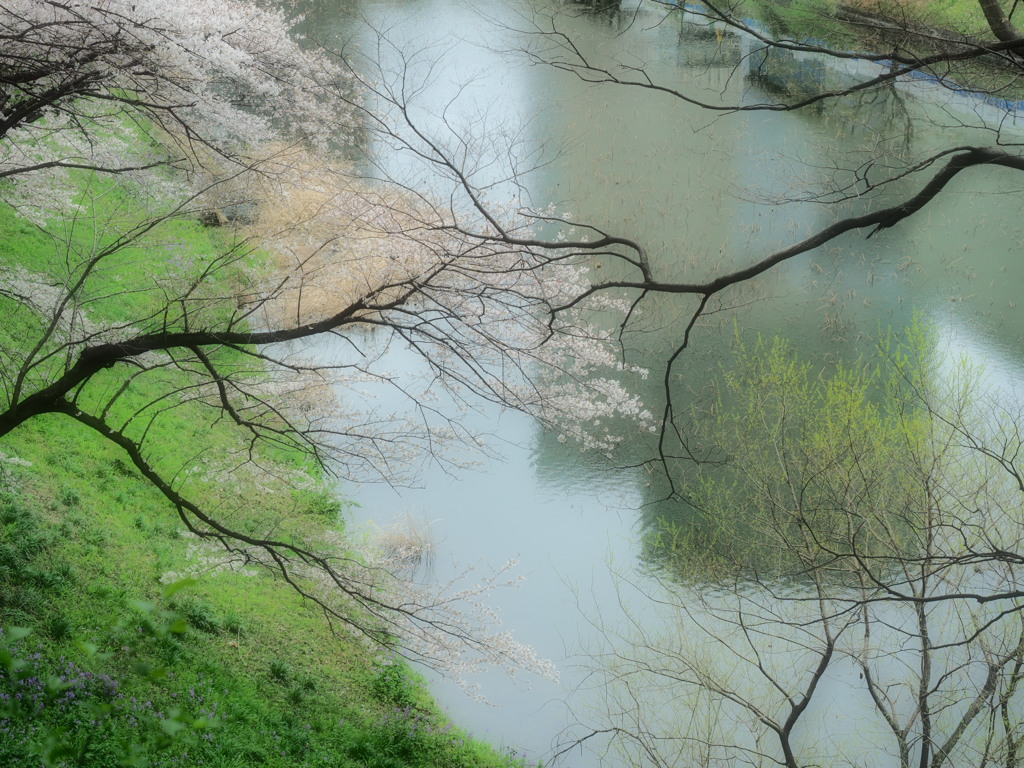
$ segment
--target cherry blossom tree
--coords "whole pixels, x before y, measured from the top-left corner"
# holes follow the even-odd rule
[[[587,286],[585,275],[558,253],[534,248],[522,221],[504,220],[500,235],[469,232],[445,209],[397,190],[382,189],[320,162],[292,156],[290,170],[255,177],[267,187],[266,214],[214,253],[183,258],[171,226],[192,199],[141,223],[118,208],[101,216],[101,199],[123,180],[99,182],[75,202],[76,216],[40,229],[64,256],[38,272],[5,265],[0,295],[11,330],[0,347],[4,403],[0,413],[0,436],[46,413],[72,420],[121,447],[137,471],[163,493],[192,535],[217,542],[233,561],[275,570],[328,615],[389,647],[399,637],[410,655],[457,670],[449,637],[492,661],[530,661],[518,645],[482,631],[471,619],[459,619],[450,594],[389,590],[389,561],[351,554],[342,542],[280,536],[281,518],[271,514],[254,523],[246,513],[274,491],[310,485],[304,472],[283,472],[274,455],[303,455],[342,479],[409,484],[424,460],[457,466],[448,449],[459,444],[487,450],[483,439],[462,426],[462,412],[480,398],[532,413],[594,449],[610,450],[615,440],[587,422],[648,418],[637,398],[604,372],[641,374],[621,364],[609,334],[589,326],[573,304]],[[161,459],[165,416],[182,407],[233,425],[218,452],[172,465]],[[404,349],[422,362],[422,377],[391,372],[388,349]],[[407,406],[375,406],[370,391],[385,389]],[[214,512],[202,499],[218,499]]]
[[[349,75],[315,46],[306,46],[289,31],[291,24],[285,11],[233,0],[218,4],[106,0],[90,3],[73,0],[15,0],[0,7],[0,43],[5,51],[0,64],[0,179],[17,180],[5,198],[25,212],[38,211],[69,188],[66,171],[75,168],[130,175],[169,165],[202,178],[216,160],[249,167],[253,148],[270,139],[302,140],[318,146],[350,136],[354,118],[347,99],[354,96]],[[152,191],[165,176],[147,174],[144,183]]]
[[[394,564],[353,561],[341,545],[276,535],[277,523],[253,524],[241,513],[252,494],[303,478],[282,476],[268,452],[294,452],[345,478],[408,482],[424,460],[453,464],[448,445],[484,445],[459,416],[481,398],[532,413],[567,437],[605,453],[615,447],[608,420],[628,418],[660,433],[655,460],[667,468],[689,455],[670,385],[695,323],[734,290],[790,259],[856,230],[880,234],[921,210],[960,172],[984,166],[1024,167],[1016,149],[1004,144],[950,148],[886,176],[874,163],[856,169],[828,200],[840,203],[906,178],[926,177],[918,192],[896,203],[843,219],[775,253],[757,254],[746,267],[690,281],[662,276],[638,242],[549,211],[528,210],[516,196],[521,168],[512,161],[505,177],[479,162],[479,146],[494,137],[470,136],[443,120],[426,128],[415,107],[416,83],[373,70],[373,59],[296,40],[286,13],[245,2],[173,4],[147,0],[14,0],[0,9],[0,188],[9,204],[37,226],[59,257],[35,270],[7,263],[0,274],[0,300],[14,330],[2,345],[0,437],[45,414],[73,420],[118,446],[171,503],[192,535],[218,544],[238,562],[274,569],[334,620],[351,624],[380,644],[400,636],[455,637],[487,656],[527,658],[505,642],[481,641],[440,596],[403,597],[374,579]],[[690,307],[662,376],[665,406],[654,420],[624,381],[646,373],[624,362],[619,341],[649,301],[660,296],[689,296]],[[961,46],[941,59],[919,53],[875,54],[894,66],[852,88],[755,104],[702,104],[712,110],[793,109],[887,84],[909,73],[997,54],[1017,66],[1014,41]],[[194,406],[233,427],[231,448],[179,467],[160,464],[161,416],[174,408]],[[588,80],[690,97],[654,82],[634,67],[611,68],[583,57],[571,38],[539,22],[527,30],[540,43],[527,54]],[[244,225],[224,233],[216,252],[182,263],[174,222],[241,201],[254,206]],[[333,148],[361,132],[372,133],[377,150],[415,157],[430,183],[395,178],[371,156],[359,169],[332,156]],[[819,45],[766,36],[726,9],[708,8],[701,19],[755,35],[767,49],[818,51]],[[399,348],[415,356],[424,371],[416,383],[393,375],[388,351]],[[382,387],[407,400],[412,409],[401,414],[371,404]],[[199,502],[227,484],[237,493],[214,512]],[[580,265],[596,256],[618,263],[601,278]],[[448,653],[423,642],[409,651],[430,660]],[[492,200],[489,190],[512,189],[507,201]],[[132,399],[140,389],[152,393],[143,405]]]
[[[608,420],[629,419],[651,427],[650,415],[620,379],[645,373],[622,362],[611,330],[591,322],[592,314],[625,312],[621,295],[590,291],[591,282],[575,256],[582,250],[598,252],[618,240],[588,228],[544,240],[534,233],[544,214],[523,214],[515,203],[485,203],[472,156],[425,131],[413,118],[408,93],[353,69],[345,55],[296,44],[283,14],[237,2],[210,8],[179,3],[8,3],[3,9],[3,190],[34,243],[50,255],[30,265],[13,259],[0,266],[0,301],[7,328],[0,343],[0,438],[43,416],[67,419],[115,445],[172,506],[193,538],[196,570],[245,567],[271,570],[320,608],[329,621],[350,627],[367,639],[458,675],[479,662],[552,670],[499,629],[482,596],[510,579],[504,566],[467,584],[427,588],[396,577],[410,553],[359,549],[353,541],[302,532],[286,502],[289,490],[321,488],[301,467],[314,463],[331,477],[412,483],[424,461],[455,467],[454,447],[488,450],[485,438],[465,428],[462,415],[481,399],[530,413],[588,448],[609,452],[616,444]],[[338,160],[331,150],[356,130],[373,130],[383,151],[406,151],[420,158],[433,182],[423,188]],[[181,409],[219,436],[217,454],[168,459],[166,418]],[[251,208],[245,222],[213,231],[206,251],[187,246],[197,213],[241,200]],[[392,371],[394,349],[419,361],[420,375]],[[359,91],[371,97],[373,110],[352,103]],[[382,391],[405,406],[374,403]]]

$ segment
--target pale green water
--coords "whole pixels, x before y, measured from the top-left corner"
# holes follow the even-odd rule
[[[828,223],[840,212],[861,211],[868,201],[854,200],[837,209],[808,203],[768,205],[758,195],[791,196],[828,179],[829,169],[873,156],[898,160],[903,153],[951,143],[969,114],[910,87],[798,114],[754,113],[717,117],[661,95],[582,83],[573,77],[496,51],[518,47],[518,38],[496,21],[519,25],[517,14],[532,14],[526,5],[435,0],[388,3],[353,0],[343,7],[321,0],[307,23],[319,33],[355,35],[367,51],[375,44],[360,25],[367,19],[400,48],[419,49],[434,40],[441,66],[421,96],[424,119],[452,97],[461,83],[470,83],[448,115],[467,120],[484,115],[491,130],[517,130],[527,144],[543,148],[552,162],[525,180],[528,197],[538,205],[553,201],[575,217],[644,241],[661,274],[691,278],[747,263]],[[766,275],[755,288],[724,297],[733,308],[706,318],[679,364],[678,394],[701,391],[726,350],[736,321],[745,333],[783,334],[807,356],[829,360],[849,359],[869,349],[880,328],[905,326],[915,309],[939,329],[945,341],[987,361],[994,380],[1010,385],[1019,380],[1024,360],[1024,264],[1016,178],[1006,170],[965,175],[922,214],[869,240],[856,233]],[[606,562],[630,573],[636,565],[643,521],[684,512],[660,499],[665,489],[655,476],[578,453],[524,417],[486,409],[477,415],[480,429],[499,433],[506,458],[456,478],[428,470],[421,490],[399,493],[369,486],[355,491],[366,519],[387,523],[397,511],[430,520],[442,575],[451,561],[499,563],[518,555],[528,582],[501,601],[502,616],[518,637],[557,660],[579,645],[589,630],[581,612],[600,610],[613,622],[617,600]],[[650,8],[620,34],[621,19],[580,18],[566,22],[587,49],[601,56],[643,59],[653,74],[711,99],[754,102],[767,84],[732,72],[744,52],[744,41],[726,36],[721,54],[717,43]],[[483,681],[485,694],[498,708],[479,706],[440,681],[436,692],[458,721],[500,743],[523,747],[532,758],[542,757],[572,718],[562,706],[579,677],[566,667],[561,685],[538,682],[527,692],[494,675]],[[655,367],[678,343],[688,300],[652,301],[639,334],[632,337],[634,360]],[[847,77],[810,59],[780,62],[789,77]],[[660,405],[659,376],[651,376],[645,394],[654,410]],[[632,459],[645,446],[631,434],[620,460]],[[574,752],[569,763],[587,766],[589,759]]]

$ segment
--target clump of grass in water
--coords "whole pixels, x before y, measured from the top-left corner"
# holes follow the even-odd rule
[[[394,574],[409,577],[419,573],[429,576],[433,570],[436,554],[436,543],[433,538],[430,522],[406,512],[401,514],[389,525],[380,529],[373,537],[373,543],[378,547],[384,558],[388,568]]]

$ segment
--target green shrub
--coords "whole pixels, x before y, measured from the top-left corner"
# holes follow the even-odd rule
[[[44,631],[52,640],[59,641],[69,639],[74,632],[74,628],[70,621],[64,616],[57,614],[53,614],[47,618],[44,624]]]
[[[305,513],[309,516],[333,524],[340,522],[342,513],[346,506],[334,493],[327,491],[322,491],[312,495],[305,506]]]
[[[404,665],[396,662],[377,664],[375,674],[371,682],[371,689],[375,697],[382,702],[398,707],[408,707],[416,704],[416,684],[411,680]]]

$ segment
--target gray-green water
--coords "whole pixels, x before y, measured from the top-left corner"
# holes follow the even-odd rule
[[[574,217],[643,241],[661,275],[692,278],[747,263],[869,203],[855,198],[837,207],[783,201],[830,182],[837,167],[852,167],[872,157],[898,161],[907,153],[950,144],[972,124],[995,115],[917,83],[799,113],[714,114],[650,92],[594,85],[515,55],[523,40],[511,30],[551,11],[518,3],[416,0],[400,3],[349,0],[343,5],[320,0],[306,23],[313,32],[355,36],[367,52],[377,45],[365,22],[384,32],[396,50],[422,50],[439,65],[418,98],[426,124],[446,104],[448,118],[474,132],[516,133],[527,146],[540,149],[551,162],[522,181],[533,204],[555,203]],[[809,359],[848,360],[869,349],[880,329],[904,327],[915,311],[941,332],[943,348],[985,360],[995,382],[1012,386],[1024,365],[1024,267],[1019,197],[1012,171],[986,170],[961,177],[923,213],[870,239],[855,233],[769,273],[753,289],[724,296],[725,310],[701,322],[679,365],[678,393],[700,392],[728,348],[736,322],[742,333],[783,334]],[[639,542],[645,519],[684,512],[659,500],[665,489],[655,476],[578,452],[524,417],[484,408],[472,417],[481,431],[495,432],[505,457],[455,477],[427,470],[420,490],[397,492],[382,487],[343,488],[361,504],[360,517],[386,525],[399,512],[429,522],[440,578],[458,563],[500,562],[517,555],[526,583],[499,598],[504,623],[541,654],[561,661],[593,633],[588,614],[615,623],[618,598],[608,565],[639,579]],[[645,64],[651,74],[712,102],[760,101],[778,83],[749,75],[749,42],[727,32],[710,34],[669,19],[653,4],[631,14],[568,17],[561,22],[592,55]],[[564,708],[581,676],[565,664],[561,685],[535,680],[527,691],[495,674],[483,679],[483,692],[495,707],[477,704],[443,681],[436,681],[436,694],[456,719],[477,733],[541,759],[574,717]],[[679,341],[688,300],[657,299],[643,317],[644,332],[631,337],[633,361],[657,366]],[[815,59],[789,57],[772,65],[788,81],[851,78]],[[645,394],[655,410],[661,398],[654,375]],[[588,765],[589,758],[577,749],[566,758],[572,765]],[[643,445],[639,434],[626,436],[631,451]],[[913,188],[908,182],[892,186],[894,196]],[[398,352],[394,367],[412,366]]]

